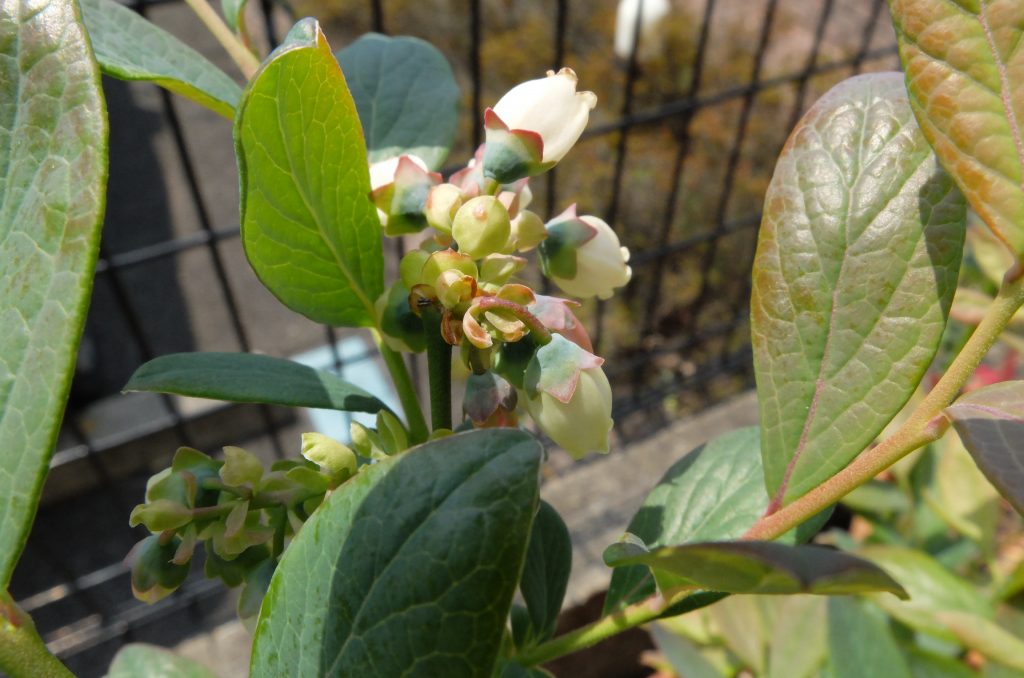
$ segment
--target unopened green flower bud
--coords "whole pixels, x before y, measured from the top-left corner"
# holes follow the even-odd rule
[[[302,433],[302,441],[301,454],[307,459],[317,464],[328,472],[332,478],[342,481],[355,474],[357,467],[357,462],[355,454],[349,447],[325,435],[314,432]]]
[[[468,201],[460,208],[455,216],[452,227],[452,234],[459,246],[459,251],[474,259],[478,259],[503,250],[508,242],[511,230],[509,215],[505,207],[494,196],[479,196]]]
[[[401,260],[399,267],[399,272],[402,283],[407,289],[411,289],[413,286],[422,282],[420,276],[423,269],[424,265],[432,254],[422,249],[414,249],[405,254]]]
[[[433,187],[429,190],[425,207],[426,220],[430,226],[445,233],[450,233],[455,215],[463,202],[462,192],[458,186],[450,183],[445,183]]]
[[[478,277],[479,273],[473,257],[466,253],[448,249],[431,254],[422,267],[418,283],[433,286],[443,271],[454,270],[460,273],[474,278]]]
[[[434,286],[438,299],[446,308],[455,309],[467,303],[473,298],[476,288],[476,281],[473,277],[459,273],[452,269],[443,272],[437,279]]]
[[[259,483],[263,473],[263,467],[260,461],[253,455],[240,447],[230,446],[224,446],[225,463],[220,470],[221,481],[230,486],[239,486],[247,484],[255,486]]]
[[[511,223],[510,245],[513,251],[528,251],[534,248],[547,238],[548,234],[543,221],[536,213],[523,209]]]
[[[173,538],[162,544],[159,537],[154,535],[146,538],[136,544],[127,556],[126,561],[131,571],[131,584],[133,593],[136,598],[147,603],[154,603],[170,594],[184,582],[189,572],[189,564],[180,565],[172,562],[176,552],[180,545],[180,540]]]
[[[480,270],[480,279],[494,285],[500,286],[505,284],[512,275],[523,269],[527,261],[520,257],[502,254],[494,254],[486,257],[481,261]]]
[[[167,499],[158,499],[154,501],[136,506],[131,513],[129,521],[130,526],[134,527],[140,524],[144,525],[153,533],[176,529],[189,523],[192,519],[192,510],[184,505],[175,501]]]

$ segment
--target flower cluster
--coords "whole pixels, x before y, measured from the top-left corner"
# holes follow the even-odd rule
[[[247,625],[254,622],[280,556],[286,545],[330,491],[357,474],[361,466],[377,458],[404,450],[408,445],[404,427],[391,412],[380,412],[375,430],[353,422],[351,447],[318,433],[302,434],[302,460],[279,460],[266,469],[257,457],[239,447],[224,447],[222,460],[213,458],[197,450],[183,447],[177,450],[170,467],[148,479],[144,503],[135,507],[130,518],[131,526],[144,525],[152,534],[137,543],[128,555],[133,593],[138,599],[152,603],[172,593],[186,580],[197,545],[205,545],[205,576],[220,579],[229,587],[241,586],[237,614]]]
[[[374,164],[370,169],[373,197],[387,235],[401,235],[431,229],[430,236],[401,260],[400,277],[377,303],[381,324],[393,348],[422,351],[438,333],[445,343],[455,347],[472,374],[467,384],[464,412],[475,427],[514,425],[518,420],[517,409],[525,409],[546,435],[575,455],[607,451],[611,421],[611,389],[585,331],[573,312],[578,302],[539,295],[516,277],[528,263],[523,254],[535,250],[543,273],[563,291],[574,298],[607,298],[630,280],[629,254],[608,224],[595,216],[577,214],[575,204],[546,222],[533,210],[529,179],[551,168],[566,155],[582,134],[597,98],[590,92],[577,92],[577,74],[568,68],[516,86],[485,112],[486,140],[466,167],[444,180],[416,156],[403,156]]]

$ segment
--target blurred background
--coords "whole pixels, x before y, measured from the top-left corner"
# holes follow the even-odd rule
[[[632,254],[633,280],[613,301],[586,303],[581,311],[615,390],[615,456],[643,445],[661,430],[753,386],[748,323],[749,277],[763,197],[776,157],[798,117],[830,86],[855,73],[899,68],[884,0],[643,0],[399,0],[250,0],[248,24],[266,46],[276,44],[297,16],[317,16],[336,51],[367,31],[423,37],[449,58],[463,92],[459,136],[448,162],[452,171],[465,163],[482,137],[481,112],[515,84],[563,66],[571,66],[599,101],[585,136],[555,171],[533,180],[534,208],[546,218],[576,202],[580,211],[608,220]],[[299,432],[315,428],[331,435],[349,428],[343,415],[118,392],[136,367],[155,356],[182,351],[258,351],[336,370],[388,399],[386,382],[370,343],[359,334],[319,326],[281,307],[247,267],[238,236],[238,186],[229,121],[153,86],[103,78],[111,121],[111,165],[105,230],[92,303],[68,410],[38,519],[10,591],[33,617],[52,649],[79,675],[102,675],[113,653],[125,642],[175,643],[233,617],[231,597],[197,571],[180,592],[151,607],[133,600],[123,557],[142,535],[126,525],[131,508],[142,500],[145,482],[183,444],[213,453],[225,444],[239,444],[267,458],[298,455]],[[237,77],[237,71],[184,5],[176,0],[148,0],[131,6]],[[593,459],[572,465],[555,451],[548,473],[553,478],[584,472]]]

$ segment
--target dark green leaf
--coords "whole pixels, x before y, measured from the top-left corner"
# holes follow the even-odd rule
[[[512,661],[503,661],[497,668],[494,674],[497,678],[554,678],[553,674],[539,667],[524,667]]]
[[[438,50],[425,41],[410,37],[391,37],[372,33],[363,36],[336,55],[349,83],[366,137],[370,161],[374,162],[406,154],[418,155],[432,169],[438,169],[444,161],[454,140],[458,120],[457,113],[459,90],[448,62]]]
[[[769,499],[764,487],[758,428],[748,427],[727,433],[686,454],[669,469],[647,497],[627,528],[628,532],[637,536],[651,549],[690,542],[738,538],[762,515]],[[654,592],[654,581],[647,566],[619,567],[613,573],[605,603],[605,614],[642,599]],[[720,598],[720,594],[709,594],[706,605]],[[816,529],[799,535],[801,541],[809,537]],[[783,540],[792,542],[797,535],[790,533]]]
[[[1024,120],[1024,50],[1019,49],[1024,31],[1024,5],[1018,0],[889,0],[913,109],[921,128],[946,168],[951,172],[972,206],[995,233],[1018,254],[1024,253],[1024,149],[1021,124]]]
[[[509,429],[487,429],[446,437],[382,462],[392,470],[372,485],[362,476],[375,473],[380,463],[360,473],[352,482],[358,491],[337,490],[305,525],[282,559],[267,595],[256,632],[252,670],[254,676],[395,676],[402,675],[489,676],[498,652],[537,505],[541,446],[526,433]]]
[[[753,593],[776,594],[811,593],[833,595],[886,591],[903,598],[907,597],[904,589],[885,572],[870,562],[842,552],[818,546],[793,546],[771,542],[744,541],[740,542],[707,542],[665,547],[649,551],[633,543],[624,542],[610,546],[603,555],[608,566],[644,564],[652,568],[661,589],[666,592],[682,588],[693,588],[732,593]]]
[[[752,332],[760,411],[766,484],[777,505],[797,498],[844,467],[876,437],[913,393],[938,347],[956,284],[965,230],[965,206],[961,194],[938,165],[929,145],[916,127],[900,74],[888,73],[853,77],[830,90],[801,120],[780,157],[766,199],[753,275]]]
[[[93,280],[101,226],[107,168],[107,125],[98,72],[74,2],[0,2],[0,173],[0,473],[0,590],[4,590],[27,537],[56,438],[70,383]]]
[[[912,678],[909,670],[888,626],[888,621],[880,611],[861,600],[843,597],[835,597],[828,600],[828,634],[829,660],[832,678]]]
[[[950,417],[965,446],[984,475],[1020,514],[1024,514],[1024,450],[1020,443],[1024,428],[1024,381],[1010,381],[996,384],[973,391],[963,396],[946,409],[945,413]]]
[[[241,180],[242,234],[245,252],[258,277],[286,306],[318,322],[347,326],[373,326],[375,322],[374,302],[383,290],[383,261],[380,223],[371,200],[366,151],[355,107],[341,71],[316,21],[306,18],[289,35],[289,39],[270,56],[248,86],[241,101],[235,123],[235,142]]]
[[[115,656],[106,678],[216,678],[214,673],[198,663],[175,654],[163,648],[147,644],[135,643],[123,646]]]
[[[200,54],[170,34],[114,0],[82,0],[82,13],[95,54],[104,73],[124,80],[135,81],[150,81],[201,104],[230,119],[241,96],[241,89],[231,78]]]
[[[553,635],[568,583],[572,561],[572,546],[568,529],[556,510],[543,500],[533,524],[526,560],[520,582],[520,588],[529,613],[533,634],[532,641],[546,640]]]
[[[362,389],[334,375],[285,359],[256,354],[211,352],[170,354],[145,363],[134,373],[124,391],[151,391],[245,403],[267,403],[291,406],[375,413],[388,408],[383,402]]]

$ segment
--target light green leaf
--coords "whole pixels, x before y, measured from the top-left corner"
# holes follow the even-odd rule
[[[992,231],[1019,255],[1024,251],[1024,144],[1021,139],[1024,122],[1024,50],[1019,49],[1024,33],[1024,4],[1017,0],[889,0],[913,111],[925,135],[971,204]]]
[[[245,25],[244,18],[245,9],[248,0],[221,0],[221,8],[226,22],[231,29],[237,33],[241,32]]]
[[[138,643],[124,645],[115,656],[106,678],[197,678],[216,678],[214,673],[198,663],[157,646]]]
[[[448,62],[437,49],[425,41],[411,37],[391,37],[372,33],[363,36],[336,54],[349,83],[366,137],[370,161],[374,162],[406,154],[418,155],[432,169],[438,169],[444,161],[454,140],[458,120],[457,111],[459,90]]]
[[[627,528],[628,533],[638,536],[650,549],[689,542],[739,538],[762,515],[769,498],[764,488],[758,427],[748,427],[729,432],[691,451],[670,467],[647,497]],[[605,602],[605,614],[651,595],[655,587],[649,568],[642,566],[616,568],[612,576]],[[787,542],[802,541],[815,532],[820,523],[812,520],[799,539],[792,532],[782,539]],[[704,604],[717,600],[720,596],[714,593]]]
[[[895,73],[861,75],[839,84],[818,101],[798,124],[778,162],[768,190],[753,273],[752,334],[759,400],[766,485],[777,506],[799,497],[844,467],[877,436],[913,393],[938,348],[957,280],[965,227],[965,206],[962,196],[939,166],[912,116],[901,76]]]
[[[604,559],[609,566],[644,564],[651,568],[662,592],[668,595],[674,590],[690,588],[732,593],[753,593],[776,594],[810,593],[833,595],[886,591],[906,599],[905,590],[885,572],[874,564],[852,555],[819,546],[792,546],[771,542],[739,541],[735,542],[707,542],[665,547],[649,551],[627,541],[614,544],[605,550]]]
[[[701,653],[699,648],[693,643],[681,635],[676,634],[659,624],[651,624],[648,630],[651,634],[656,645],[676,674],[688,678],[722,678],[722,674]]]
[[[836,597],[828,599],[828,636],[829,660],[832,678],[913,678],[891,632],[888,621],[880,611],[861,600],[843,597]]]
[[[384,403],[366,391],[334,375],[285,359],[256,354],[211,352],[172,354],[156,358],[139,367],[125,386],[124,391],[150,391],[244,403],[266,403],[290,406],[374,413],[387,409]]]
[[[925,498],[932,510],[961,534],[975,542],[989,555],[994,555],[996,529],[1001,513],[999,494],[985,478],[957,436],[947,435],[935,443],[937,460],[932,485],[925,490]]]
[[[797,595],[778,599],[778,609],[770,635],[767,678],[809,678],[815,675],[825,661],[827,653],[827,625],[826,621],[827,599],[819,596],[807,596]]]
[[[979,652],[995,662],[1024,672],[1024,641],[1000,626],[996,622],[968,613],[951,611],[938,613],[939,620],[946,625],[963,645]]]
[[[170,34],[114,0],[82,0],[82,12],[95,55],[104,73],[124,80],[135,81],[151,81],[171,91],[186,97],[230,119],[241,96],[241,89],[231,78],[200,54]]]
[[[242,238],[247,257],[260,280],[283,304],[315,321],[341,326],[373,326],[375,322],[374,300],[383,292],[383,261],[380,223],[371,200],[366,151],[355,107],[341,71],[316,21],[308,18],[292,29],[288,40],[271,55],[245,91],[235,122],[235,142],[241,180]]]
[[[538,501],[539,444],[525,432],[509,429],[486,429],[446,437],[370,466],[332,494],[299,533],[286,552],[274,576],[261,613],[253,651],[252,676],[396,676],[400,675],[489,676],[495,663]]]
[[[964,395],[945,410],[974,461],[985,476],[1019,513],[1024,514],[1024,450],[1019,443],[1024,432],[1024,381],[1008,381],[985,387]]]
[[[526,559],[520,581],[520,589],[529,614],[534,641],[546,640],[553,635],[568,584],[572,561],[572,546],[569,531],[557,511],[546,502],[542,501],[533,524]]]
[[[925,552],[915,549],[887,546],[872,546],[861,550],[858,554],[879,565],[904,587],[910,596],[909,600],[899,601],[889,596],[878,596],[873,599],[892,616],[912,628],[946,640],[956,640],[945,624],[937,620],[936,613],[946,611],[967,613],[983,618],[991,618],[994,614],[993,608],[974,586],[945,567]]]
[[[926,652],[914,646],[904,648],[904,657],[909,667],[913,678],[978,678],[978,674],[956,659]]]
[[[0,591],[5,589],[31,526],[66,401],[92,284],[101,228],[107,167],[107,121],[96,67],[75,2],[0,2],[0,169],[0,368]]]

